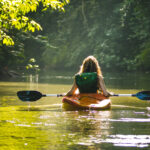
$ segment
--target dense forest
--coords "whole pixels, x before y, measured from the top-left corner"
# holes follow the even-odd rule
[[[7,34],[13,39],[14,43],[1,42],[0,47],[0,68],[1,72],[7,68],[8,70],[12,69],[14,70],[21,69],[24,71],[31,58],[35,59],[41,71],[54,70],[69,70],[71,71],[78,70],[84,58],[89,55],[94,55],[98,60],[103,70],[116,71],[140,71],[149,72],[150,68],[150,14],[149,16],[150,8],[150,1],[144,0],[69,0],[71,1],[63,6],[65,11],[61,11],[58,9],[52,9],[52,7],[48,7],[43,12],[43,7],[40,3],[36,10],[27,12],[27,17],[31,18],[36,22],[40,24],[43,30],[40,30],[40,26],[37,26],[38,31],[33,29],[29,30],[25,30],[13,28],[7,29]],[[0,7],[0,13],[2,10],[2,1]],[[1,36],[0,39],[2,41]]]

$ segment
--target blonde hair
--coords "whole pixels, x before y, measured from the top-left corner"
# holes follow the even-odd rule
[[[81,65],[79,73],[92,72],[97,72],[98,75],[102,77],[102,74],[101,69],[97,60],[94,56],[90,56],[86,57],[83,61],[82,65]]]

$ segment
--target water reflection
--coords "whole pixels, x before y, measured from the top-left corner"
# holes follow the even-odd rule
[[[105,111],[101,112],[91,111],[93,112],[87,111],[80,112],[76,111],[70,112],[47,111],[19,111],[18,106],[13,108],[13,107],[9,110],[5,107],[2,109],[0,109],[1,113],[0,129],[1,131],[1,140],[5,145],[2,149],[6,146],[8,149],[11,148],[17,149],[18,148],[31,148],[29,149],[44,148],[46,145],[46,149],[53,149],[57,145],[57,149],[63,148],[61,149],[72,148],[76,146],[80,147],[82,142],[82,146],[87,146],[85,139],[89,141],[95,135],[101,137],[101,135],[109,135],[108,128],[109,130],[109,123],[104,121],[99,121],[100,118],[109,118],[111,113],[110,111]],[[16,143],[13,145],[12,147],[12,143]],[[10,140],[8,141],[7,137]],[[7,139],[7,143],[6,144],[6,139]]]
[[[4,107],[0,108],[1,116],[0,123],[1,137],[1,141],[5,144],[1,148],[10,148],[19,149],[17,148],[26,149],[52,149],[75,149],[73,148],[82,149],[87,149],[91,150],[96,147],[96,149],[106,149],[118,147],[128,147],[128,150],[130,147],[134,148],[143,147],[147,148],[150,144],[150,137],[149,132],[150,121],[147,115],[148,111],[144,110],[126,110],[122,111],[118,110],[110,111],[62,111],[60,106],[51,107],[47,108],[47,112],[42,110],[42,106],[40,106],[42,111],[39,111],[38,109],[27,111],[27,109],[22,110],[22,107],[18,106],[14,107],[12,106],[10,107]]]
[[[64,78],[61,76],[57,76],[54,81],[54,77],[46,79],[45,83],[41,83],[39,78],[40,83],[16,82],[0,82],[0,111],[1,115],[0,120],[0,149],[32,149],[30,150],[38,149],[67,150],[65,149],[73,150],[77,149],[88,150],[104,150],[129,149],[135,150],[140,148],[149,149],[150,147],[150,102],[146,102],[138,99],[129,97],[123,98],[116,98],[112,97],[112,109],[108,111],[65,111],[62,109],[61,98],[53,97],[46,97],[32,103],[26,103],[19,100],[16,95],[16,91],[23,90],[37,90],[43,93],[64,93],[69,90],[72,82],[72,78]],[[149,79],[145,78],[141,79],[146,83],[138,83],[136,88],[125,88],[130,87],[133,80],[129,83],[124,77],[123,85],[120,76],[120,81],[113,78],[111,82],[107,83],[109,86],[109,90],[118,93],[137,93],[142,86],[147,87]]]
[[[86,112],[77,112],[74,118],[70,123],[70,120],[68,125],[67,123],[67,127],[71,133],[72,132],[77,135],[78,132],[78,136],[75,140],[74,138],[74,144],[77,145],[88,146],[92,146],[94,144],[93,141],[93,136],[95,140],[96,139],[101,139],[101,138],[109,135],[110,133],[109,134],[110,125],[108,121],[106,121],[109,117],[110,119],[111,111],[90,111]],[[105,121],[104,119],[105,117]]]

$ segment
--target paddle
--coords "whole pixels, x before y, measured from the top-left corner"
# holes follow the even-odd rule
[[[18,91],[17,93],[17,97],[18,96],[20,100],[25,101],[29,101],[31,102],[36,101],[41,98],[44,97],[52,96],[53,97],[62,97],[66,95],[64,94],[43,94],[37,91]],[[126,97],[136,97],[142,100],[150,100],[150,91],[142,91],[140,92],[139,92],[135,94],[115,94],[111,96]]]
[[[31,102],[36,101],[42,97],[49,97],[47,96],[56,97],[62,97],[66,95],[64,94],[42,94],[41,92],[37,91],[18,91],[17,94],[18,98],[23,101],[30,101]]]

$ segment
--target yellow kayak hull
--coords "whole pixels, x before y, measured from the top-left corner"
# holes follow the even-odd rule
[[[63,106],[62,104],[63,108],[63,109],[68,110],[81,110],[85,109],[92,110],[103,110],[110,109],[111,107],[111,100],[107,97],[106,97],[103,95],[94,93],[93,95],[93,93],[87,94],[78,94],[71,96],[65,96],[62,100]]]

